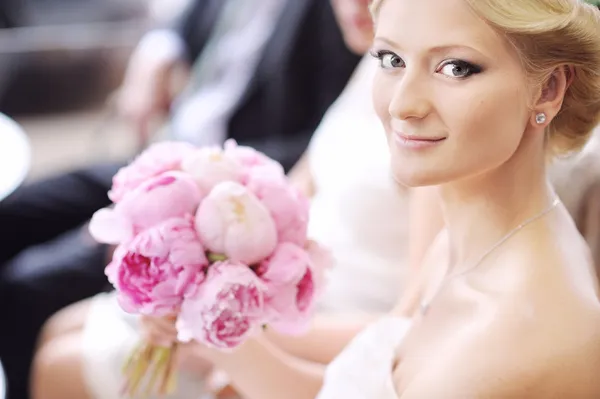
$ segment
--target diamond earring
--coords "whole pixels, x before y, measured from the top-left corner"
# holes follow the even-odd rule
[[[537,124],[542,124],[546,122],[546,117],[545,113],[538,113],[535,118]]]

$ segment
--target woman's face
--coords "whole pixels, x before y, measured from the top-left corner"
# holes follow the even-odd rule
[[[345,40],[346,44],[350,50],[358,54],[362,54],[366,53],[372,44],[373,34],[373,24],[371,15],[368,8],[370,0],[331,0],[334,11],[339,25]]]
[[[379,58],[380,68],[375,79],[373,92],[376,110],[384,125],[391,153],[393,173],[400,183],[410,186],[432,185],[474,176],[497,168],[511,158],[519,146],[533,112],[529,107],[532,95],[517,53],[508,42],[476,15],[463,0],[384,0],[379,11],[372,53]]]

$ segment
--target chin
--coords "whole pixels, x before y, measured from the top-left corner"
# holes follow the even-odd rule
[[[435,180],[430,179],[426,178],[420,178],[413,176],[408,177],[404,176],[399,176],[394,174],[394,180],[400,185],[409,188],[414,188],[421,187],[438,185],[439,183]]]
[[[392,165],[392,176],[397,183],[403,186],[410,188],[439,185],[447,181],[442,174],[436,171],[421,169],[415,170],[411,170],[405,167],[401,167],[398,165]]]

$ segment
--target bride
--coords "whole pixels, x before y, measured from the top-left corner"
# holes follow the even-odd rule
[[[347,398],[410,399],[414,398],[561,397],[591,398],[600,396],[600,308],[592,263],[585,243],[548,182],[546,167],[549,156],[581,149],[600,117],[600,21],[599,11],[579,0],[378,0],[372,5],[376,23],[376,36],[372,53],[381,63],[374,84],[374,103],[387,135],[394,177],[400,184],[413,187],[435,185],[442,204],[446,226],[429,249],[422,271],[422,283],[417,292],[421,306],[411,315],[399,309],[361,332],[327,369],[291,358],[259,335],[232,353],[215,351],[193,342],[188,349],[224,370],[243,397],[260,399]],[[173,327],[162,320],[144,319],[145,334],[150,338],[173,338]]]

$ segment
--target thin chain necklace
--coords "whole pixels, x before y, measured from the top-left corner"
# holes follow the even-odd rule
[[[505,235],[492,246],[470,267],[458,273],[452,274],[446,277],[434,295],[428,300],[422,300],[420,304],[420,311],[423,316],[426,314],[429,309],[431,304],[435,299],[445,284],[450,280],[454,278],[465,274],[475,269],[482,263],[484,259],[516,233],[526,226],[541,218],[550,212],[560,204],[560,199],[556,198],[550,206],[534,216],[524,221]]]

